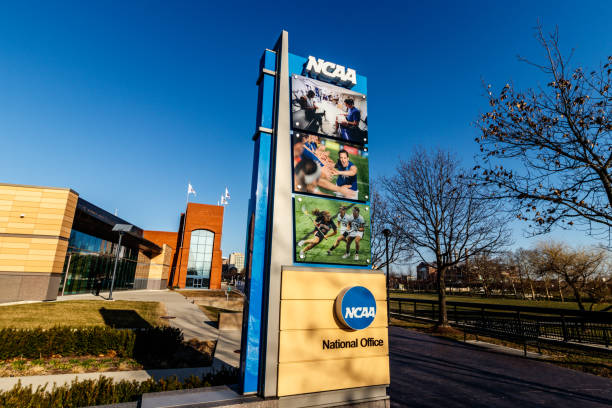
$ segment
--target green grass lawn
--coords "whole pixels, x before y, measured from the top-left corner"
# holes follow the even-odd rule
[[[357,178],[359,194],[358,199],[362,201],[367,201],[366,195],[369,198],[369,165],[368,158],[362,156],[349,154],[349,160],[354,163],[358,170],[357,174]],[[339,155],[339,142],[334,141],[330,144],[326,139],[326,151],[328,151],[330,159],[337,163]],[[333,196],[334,193],[323,188],[320,188],[322,192]],[[337,179],[334,177],[331,181],[335,183]]]
[[[520,299],[503,298],[493,297],[489,298],[481,297],[457,296],[446,296],[447,301],[467,302],[471,303],[494,304],[514,306],[523,306],[549,308],[558,308],[575,310],[579,310],[578,306],[576,302],[542,301],[535,301]],[[389,297],[396,297],[413,298],[427,300],[436,300],[439,298],[434,294],[417,294],[404,292],[392,291]],[[604,310],[612,305],[605,303],[595,305],[594,310]],[[589,302],[584,304],[587,310],[590,306]],[[607,310],[612,312],[612,308]]]
[[[4,306],[0,306],[0,328],[6,328],[10,327],[23,329],[39,327],[46,328],[57,326],[83,327],[88,326],[107,326],[121,328],[135,328],[162,325],[167,323],[159,317],[166,314],[165,307],[160,302],[146,302],[117,300],[112,302],[100,300],[75,300],[71,301],[49,302]]]
[[[363,204],[359,204],[334,200],[303,196],[296,196],[295,200],[295,236],[296,240],[295,251],[295,258],[297,262],[320,263],[332,263],[352,265],[368,265],[370,262],[370,218],[369,207]],[[299,253],[302,248],[297,245],[298,241],[309,239],[314,237],[313,231],[315,230],[313,222],[308,216],[303,213],[302,206],[306,208],[310,216],[314,219],[312,212],[314,209],[325,210],[329,211],[332,216],[332,220],[337,224],[336,219],[339,207],[343,205],[347,207],[347,213],[351,214],[353,206],[358,206],[366,224],[363,238],[360,243],[359,260],[354,260],[355,248],[354,241],[351,246],[351,256],[345,260],[341,256],[345,253],[346,247],[346,243],[342,241],[331,255],[326,254],[340,235],[340,229],[336,234],[321,242],[306,253],[305,259],[300,259]]]

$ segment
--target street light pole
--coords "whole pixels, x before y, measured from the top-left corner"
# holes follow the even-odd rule
[[[389,261],[389,252],[388,254],[389,238],[392,232],[388,229],[385,229],[382,231],[385,237],[385,243],[386,265],[386,278],[387,300],[387,313],[388,325],[390,321],[390,300],[389,296],[390,286]]]
[[[119,231],[119,236],[116,253],[113,271],[110,288],[109,296],[108,300],[113,300],[112,295],[114,283],[120,252],[122,237],[124,233],[123,231]]]

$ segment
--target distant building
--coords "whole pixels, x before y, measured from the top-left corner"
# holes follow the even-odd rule
[[[239,273],[244,269],[245,263],[245,259],[244,254],[236,252],[234,252],[229,254],[228,261],[228,265],[232,265],[236,268]]]
[[[427,281],[431,280],[435,280],[436,274],[436,268],[435,263],[430,263],[422,262],[417,265],[416,269],[417,275],[417,280]]]

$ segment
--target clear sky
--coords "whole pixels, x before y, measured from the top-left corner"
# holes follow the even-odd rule
[[[258,60],[265,47],[272,47],[282,28],[289,31],[291,53],[311,55],[352,67],[368,78],[368,111],[370,142],[371,174],[375,177],[391,172],[398,157],[405,155],[416,145],[445,147],[457,151],[469,166],[477,149],[473,123],[486,106],[481,79],[500,87],[510,80],[520,87],[536,86],[541,79],[531,67],[517,61],[517,53],[538,61],[543,55],[534,38],[533,28],[539,19],[548,31],[559,25],[563,49],[575,48],[575,61],[593,67],[612,53],[612,3],[608,1],[459,1],[440,2],[312,2],[212,2],[198,1],[2,2],[0,6],[0,182],[67,187],[73,188],[84,198],[145,229],[177,230],[179,212],[184,210],[188,180],[198,192],[194,202],[215,204],[227,184],[232,197],[226,210],[222,246],[224,256],[231,251],[243,252],[252,159]],[[569,242],[587,242],[582,233],[563,232],[556,235]],[[528,246],[532,242],[523,240],[517,231],[518,244]]]

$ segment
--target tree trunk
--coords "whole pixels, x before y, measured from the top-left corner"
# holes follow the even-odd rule
[[[561,300],[561,302],[564,302],[564,297],[562,291],[560,277],[558,277],[558,287]]]
[[[445,282],[445,276],[446,268],[438,268],[437,278],[438,294],[438,327],[449,327],[447,315],[446,303]]]
[[[549,280],[545,279],[544,284],[545,284],[545,288],[546,296],[547,300],[550,300],[550,295],[548,287],[548,281]]]
[[[533,284],[533,282],[534,281],[530,280],[530,289],[531,287],[532,300],[534,301],[536,300],[536,296]]]
[[[580,292],[573,284],[569,283],[568,283],[572,289],[574,293],[578,306],[581,311],[585,311],[585,309],[582,301],[582,297]]]

